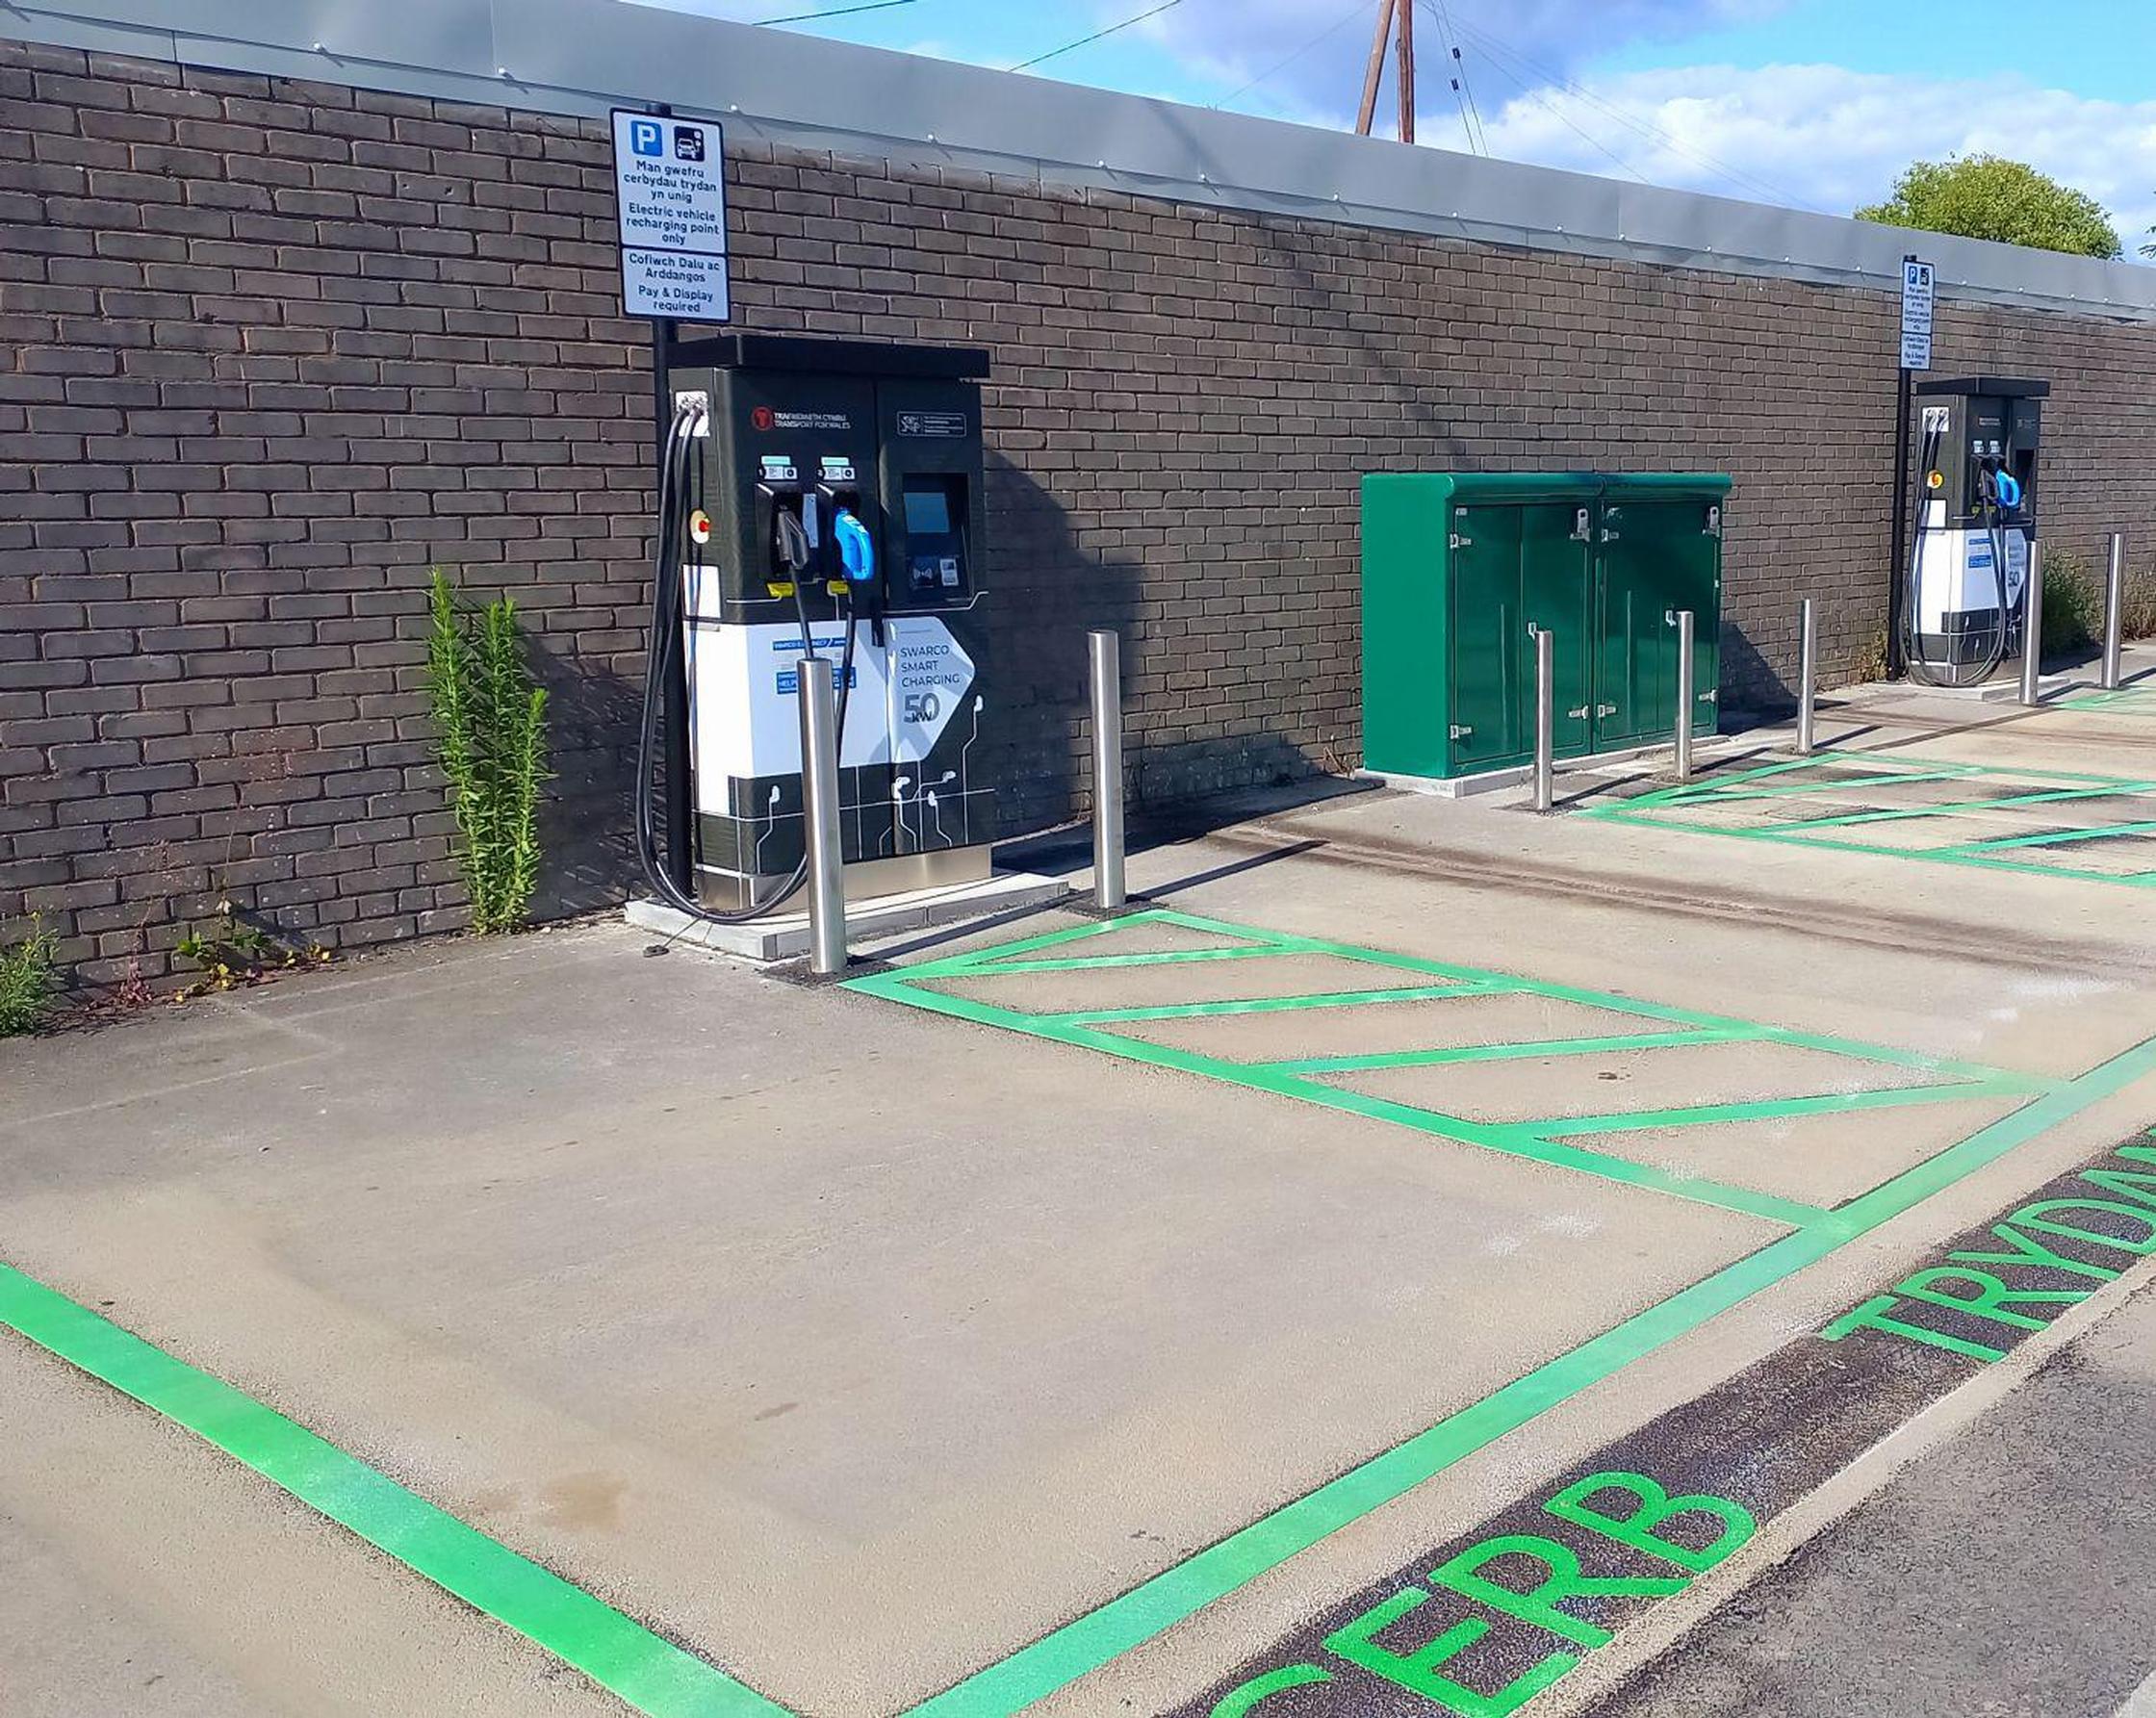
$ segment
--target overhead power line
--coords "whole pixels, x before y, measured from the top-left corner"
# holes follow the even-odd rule
[[[1031,67],[1111,36],[1164,13],[1181,4],[1183,0],[1164,0],[1164,2],[1119,22],[1017,64],[1009,68],[1014,71]]]
[[[1541,107],[1621,170],[1643,184],[1649,183],[1644,174],[1575,121],[1551,96],[1548,90],[1538,87],[1527,77],[1510,68],[1493,55],[1490,60],[1492,66],[1529,101]]]
[[[1489,152],[1479,113],[1458,39],[1458,34],[1445,0],[1437,0],[1437,10],[1453,66],[1452,84],[1456,96],[1464,97],[1472,145],[1477,153],[1487,156]]]
[[[1239,98],[1306,56],[1363,13],[1368,0],[1350,0],[1349,8],[1333,22],[1291,53],[1242,86],[1211,104],[1216,110]]]
[[[1465,82],[1465,66],[1453,32],[1449,11],[1443,0],[1437,0],[1433,13],[1439,25],[1440,38],[1453,64],[1449,81],[1459,114],[1465,139],[1470,152],[1480,155],[1488,153],[1477,134],[1476,115],[1471,117],[1470,104]]]
[[[1815,210],[1815,206],[1782,187],[1684,143],[1664,129],[1598,95],[1478,26],[1458,21],[1454,25],[1464,37],[1473,38],[1493,63],[1507,59],[1529,76],[1560,90],[1661,147],[1757,195],[1796,207]],[[1596,147],[1606,156],[1611,153],[1597,142]],[[1437,0],[1422,0],[1428,7]]]
[[[867,0],[864,4],[848,5],[816,12],[755,20],[758,27],[788,24],[883,10],[916,3],[916,0]]]

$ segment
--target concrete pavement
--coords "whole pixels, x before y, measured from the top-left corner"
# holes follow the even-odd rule
[[[1902,1277],[1937,1244],[2147,1123],[2156,1090],[2134,1067],[2086,1089],[2074,1079],[2156,1037],[2156,930],[2133,887],[1452,802],[1368,792],[1275,812],[1133,855],[1132,885],[1181,915],[994,961],[1013,939],[1089,930],[1069,913],[889,948],[908,992],[805,988],[609,924],[421,949],[89,1034],[0,1048],[0,1259],[325,1436],[350,1455],[790,1710],[816,1718],[886,1718],[960,1686],[937,1712],[1159,1713],[1216,1699],[1278,1642],[1609,1444],[1710,1392]],[[0,1468],[0,1527],[38,1575],[0,1601],[21,1710],[61,1713],[86,1689],[110,1709],[143,1664],[142,1711],[610,1710],[614,1697],[51,1354],[7,1337],[9,1439],[35,1458]],[[1941,738],[1960,716],[1890,704],[1825,730],[2013,769],[2103,768],[2132,714],[2062,711]],[[1363,1712],[1338,1688],[1276,1696],[1261,1715]]]

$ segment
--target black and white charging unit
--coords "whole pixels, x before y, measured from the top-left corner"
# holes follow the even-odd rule
[[[653,617],[637,780],[637,843],[647,877],[665,903],[695,919],[730,922],[770,913],[793,898],[807,867],[798,690],[805,654],[832,660],[838,700],[839,826],[848,897],[876,896],[986,880],[996,825],[996,704],[988,635],[979,381],[989,367],[981,350],[733,333],[674,344],[666,367],[672,412],[662,446]],[[664,840],[661,786],[673,782],[671,816],[686,839]]]
[[[2041,402],[2049,394],[2049,382],[2025,378],[1976,376],[1921,382],[1914,390],[1919,435],[1904,621],[1903,653],[1911,679],[1925,686],[1966,687],[1980,684],[2041,642],[2026,638],[2031,568],[2036,564]]]

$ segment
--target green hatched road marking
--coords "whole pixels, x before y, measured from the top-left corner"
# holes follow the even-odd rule
[[[2155,1070],[2153,1038],[2077,1077],[2042,1089],[2011,1114],[1834,1211],[1781,1204],[1792,1232],[1615,1326],[898,1716],[902,1718],[1009,1718],[1247,1583],[1488,1444]],[[186,1428],[451,1593],[530,1639],[654,1718],[794,1718],[782,1706],[431,1504],[289,1419],[134,1336],[20,1271],[0,1264],[0,1323]],[[854,989],[975,1019],[1006,1013],[905,985],[904,977],[986,969],[1001,955],[1075,942],[1120,928],[1113,921],[851,982]],[[1152,1061],[1155,1049],[1067,1023],[1036,1034]],[[1517,980],[1506,987],[1667,1019],[1681,1012]],[[1871,1045],[1872,1060],[1948,1070],[1968,1067]],[[1339,952],[1328,945],[1255,933],[1254,939],[1314,952]],[[2031,1082],[1992,1070],[2001,1090],[2023,1090]],[[1736,1023],[1775,1042],[1807,1037]],[[1378,963],[1436,971],[1435,963],[1378,957]],[[1944,1096],[1968,1095],[1973,1079],[1936,1089]],[[1185,915],[1153,914],[1201,930],[1212,926]],[[1270,1070],[1258,1066],[1245,1084],[1266,1088]],[[1710,1029],[1732,1024],[1695,1015]]]
[[[1925,1162],[1623,1322],[1126,1593],[915,1707],[902,1718],[1006,1718],[1118,1657],[1514,1429],[1919,1203],[2087,1108],[2156,1071],[2156,1038],[2050,1090]]]
[[[2134,710],[2156,708],[2156,686],[2143,684],[2124,686],[2110,690],[2097,690],[2063,700],[2052,707],[2069,710],[2118,707]]]
[[[1901,849],[1820,836],[1791,835],[1769,829],[1703,828],[1658,817],[1630,815],[1616,808],[1598,808],[1578,814],[1600,820],[1685,833],[1898,859],[1945,863],[2049,878],[2065,878],[2142,887],[2156,884],[2156,872],[2120,873],[1999,859],[1955,846],[1928,849]]]
[[[2156,821],[2143,821],[2092,829],[2059,831],[2023,836],[1996,837],[1941,850],[1941,855],[1963,855],[1979,856],[2001,849],[2015,849],[2065,844],[2118,835],[2156,833]]]
[[[1984,777],[2006,782],[2066,782],[2077,785],[1932,806],[1875,811],[1754,827],[1699,824],[1683,817],[1686,809],[1801,790],[1804,784],[1784,782],[1749,795],[1747,783],[1865,758],[1861,753],[1822,753],[1810,759],[1796,759],[1590,808],[1575,814],[1594,820],[1738,839],[2141,887],[2156,886],[2156,869],[2123,873],[2000,857],[2026,848],[2148,833],[2152,825],[2143,821],[2098,825],[2084,830],[1948,843],[1923,849],[1888,846],[1819,832],[1860,830],[1869,824],[1945,814],[1962,814],[2105,796],[2148,797],[2156,783],[2135,779],[2040,769],[2003,771],[1973,765],[1942,764],[1934,766],[1959,780]],[[1874,785],[1926,778],[1907,773],[1878,780]],[[1820,792],[1852,785],[1849,782],[1832,780],[1819,784]],[[1920,771],[1928,760],[1910,758],[1903,760]]]
[[[1519,994],[1649,1019],[1691,1031],[1764,1041],[1906,1067],[1945,1077],[1983,1079],[2008,1076],[1990,1066],[1835,1036],[1805,1032],[1584,987],[1550,983],[1452,962],[1235,924],[1157,908],[1118,919],[1039,935],[1006,947],[1028,950],[1095,938],[1117,928],[1157,923],[1239,938],[1271,952],[1323,955],[1397,967],[1454,981],[1419,998]],[[849,982],[848,987],[875,993],[903,987],[910,994],[897,998],[927,1009],[937,1007],[927,996],[911,993],[915,986],[937,979],[997,974],[1007,968],[992,950],[962,954]],[[1171,1017],[1194,1017],[1322,1005],[1332,999],[1323,993],[1311,998],[1272,997],[1238,1002],[1173,1005]],[[993,1007],[994,1024],[1056,1017]],[[1100,1013],[1080,1012],[1063,1018],[1099,1019]],[[1123,1040],[1114,1039],[1108,1047],[1124,1049]],[[1223,1062],[1222,1068],[1251,1065]],[[1114,957],[1094,956],[1097,963]]]
[[[1796,821],[1775,826],[1782,834],[1795,834],[1818,829],[1850,827],[1927,817],[1953,816],[2120,795],[2143,795],[2156,790],[2156,782],[2124,780],[2116,785],[2050,789],[1946,804],[1868,810]],[[2101,833],[2116,833],[2117,826],[2104,826]]]
[[[1751,1122],[1820,1114],[1852,1113],[2043,1090],[2049,1083],[1998,1068],[1826,1035],[1805,1033],[1448,962],[1227,923],[1162,909],[1108,922],[1126,926],[1164,925],[1231,937],[1242,947],[1372,962],[1445,978],[1443,986],[1050,1012],[1019,1010],[929,987],[1042,964],[1036,957],[1061,940],[1094,952],[1050,959],[1055,970],[1113,970],[1117,958],[1097,924],[1028,939],[1023,963],[980,951],[852,981],[850,987],[925,1010],[1229,1083],[1460,1142],[1801,1228],[1822,1216],[1819,1207],[1587,1148],[1574,1139],[1640,1129]],[[1823,1093],[1610,1115],[1485,1122],[1326,1083],[1323,1075],[1362,1069],[1509,1059],[1619,1047],[1656,1048],[1712,1041],[1765,1042],[1901,1068],[1926,1077],[1922,1083],[1878,1090]],[[1522,1043],[1241,1063],[1099,1028],[1109,1026],[1519,993],[1654,1020],[1672,1031]]]
[[[1824,748],[1808,756],[1730,772],[1716,772],[1710,777],[1667,786],[1627,798],[1621,803],[1633,807],[1653,807],[1707,799],[1735,799],[1753,796],[1744,791],[1752,782],[1851,764],[1871,773],[1867,776],[1833,778],[1822,782],[1784,783],[1756,790],[1758,798],[1780,793],[1823,792],[1834,788],[1885,784],[1904,781],[1958,780],[1981,773],[1983,766],[1944,760],[1906,763],[1896,758],[1870,754]]]
[[[998,976],[1014,973],[1034,973],[1091,969],[1109,969],[1154,965],[1198,963],[1257,959],[1279,960],[1282,951],[1267,946],[1235,947],[1151,951],[1114,955],[1036,959],[1014,958],[997,961],[980,970]]]
[[[1116,1035],[1068,1017],[1035,1015],[912,987],[899,974],[878,974],[848,982],[848,987],[938,1013],[1239,1085],[1442,1138],[1587,1173],[1790,1225],[1811,1220],[1819,1211],[1749,1190],[1686,1176],[1553,1141],[1528,1125],[1478,1123],[1330,1086],[1256,1064],[1231,1064],[1198,1053]],[[1116,1018],[1189,1018],[1189,1010],[1107,1010]],[[1208,1004],[1208,1013],[1249,1012],[1249,1005]],[[1271,999],[1322,1004],[1333,998]]]
[[[1131,1023],[1366,1006],[1445,999],[1464,995],[1493,993],[1493,989],[1461,983],[1435,986],[1393,987],[1209,1002],[1099,1008],[1048,1013],[1026,1013],[1019,1017],[1046,1026],[1070,1024]]]
[[[0,1323],[201,1438],[463,1601],[538,1644],[652,1718],[788,1718],[785,1709],[432,1504],[335,1446],[212,1375],[184,1363],[10,1266],[0,1265]]]
[[[2014,1077],[1990,1081],[1959,1082],[1927,1087],[1824,1093],[1784,1099],[1702,1104],[1546,1120],[1538,1125],[1549,1133],[1566,1138],[1711,1123],[1736,1122],[1865,1112],[2000,1095],[2022,1095],[2046,1088],[2050,1083]]]
[[[1391,1051],[1272,1061],[1261,1064],[1283,1073],[1321,1074],[1469,1063],[1620,1052],[1635,1050],[1748,1041],[1754,1035],[1732,1029],[1701,1029]]]

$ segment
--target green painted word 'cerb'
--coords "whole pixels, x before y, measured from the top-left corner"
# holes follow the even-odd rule
[[[1417,1649],[1399,1650],[1378,1644],[1375,1636],[1435,1599],[1438,1588],[1585,1650],[1610,1641],[1611,1630],[1561,1607],[1571,1601],[1668,1598],[1750,1540],[1757,1525],[1745,1507],[1707,1494],[1672,1497],[1653,1478],[1630,1473],[1603,1471],[1567,1486],[1542,1505],[1546,1513],[1650,1560],[1656,1573],[1627,1577],[1588,1577],[1570,1547],[1543,1536],[1506,1532],[1480,1540],[1430,1572],[1428,1588],[1411,1584],[1361,1613],[1324,1638],[1324,1648],[1337,1659],[1465,1718],[1505,1718],[1578,1665],[1581,1652],[1557,1650],[1494,1692],[1479,1692],[1444,1672],[1497,1626],[1478,1614],[1460,1619]],[[1306,1662],[1270,1671],[1232,1690],[1215,1705],[1210,1718],[1246,1718],[1288,1691],[1335,1681],[1342,1670]],[[1531,1586],[1502,1583],[1482,1572],[1502,1558],[1530,1558],[1542,1575]],[[1685,1517],[1704,1518],[1717,1529],[1711,1542],[1700,1548],[1661,1532],[1667,1525]]]

